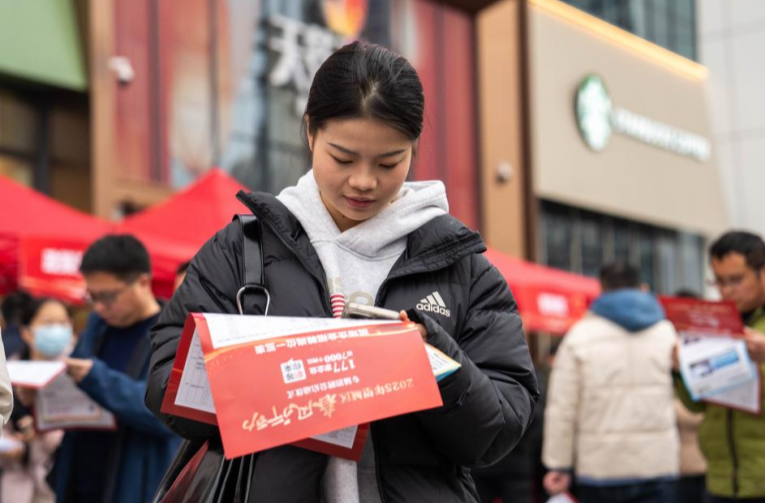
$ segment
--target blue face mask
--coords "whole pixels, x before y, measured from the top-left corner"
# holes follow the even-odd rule
[[[62,355],[70,346],[73,336],[72,326],[59,324],[53,325],[44,325],[36,327],[33,331],[34,343],[36,351],[42,356],[49,358],[54,358]]]

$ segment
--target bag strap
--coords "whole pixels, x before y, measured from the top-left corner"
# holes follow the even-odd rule
[[[267,300],[264,315],[268,315],[268,311],[270,306],[270,294],[266,286],[263,261],[262,234],[261,224],[256,216],[251,214],[243,215],[244,214],[233,217],[241,224],[243,240],[242,263],[243,277],[244,283],[237,293],[236,298],[237,306],[240,315],[243,314],[242,297],[245,291],[253,289],[261,291],[265,293]]]

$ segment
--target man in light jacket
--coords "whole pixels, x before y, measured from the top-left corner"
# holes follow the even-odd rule
[[[656,299],[639,288],[639,273],[634,267],[624,264],[614,264],[602,267],[600,277],[603,293],[593,304],[587,316],[572,327],[562,342],[551,376],[545,420],[543,460],[550,471],[545,478],[545,489],[552,494],[567,491],[571,483],[571,472],[576,471],[578,493],[581,503],[609,503],[620,501],[639,503],[674,502],[675,482],[678,471],[678,439],[673,401],[672,351],[677,335]]]

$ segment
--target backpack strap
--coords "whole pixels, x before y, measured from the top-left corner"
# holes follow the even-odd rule
[[[243,314],[242,298],[245,291],[252,290],[258,290],[264,292],[267,300],[264,315],[267,315],[270,305],[270,294],[266,287],[263,260],[262,235],[262,231],[260,223],[257,217],[251,214],[245,215],[238,215],[234,217],[241,225],[243,238],[242,259],[243,285],[238,291],[236,297],[237,306],[240,315]]]

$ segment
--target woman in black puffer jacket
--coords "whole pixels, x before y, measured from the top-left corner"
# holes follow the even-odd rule
[[[292,446],[281,447],[258,453],[252,475],[249,503],[342,502],[422,502],[459,503],[479,501],[468,468],[497,462],[515,446],[530,423],[538,395],[534,372],[514,299],[501,275],[484,257],[485,246],[480,236],[449,215],[442,183],[436,182],[405,183],[422,127],[424,108],[422,87],[414,68],[403,58],[382,47],[355,43],[339,49],[322,65],[313,81],[305,114],[306,139],[312,154],[312,170],[278,197],[263,193],[237,195],[261,222],[265,281],[272,297],[269,315],[332,317],[343,302],[363,302],[398,311],[406,310],[409,318],[418,324],[427,341],[460,363],[462,368],[439,383],[443,407],[374,422],[360,465]],[[188,312],[237,313],[236,294],[243,283],[241,226],[232,223],[216,234],[193,259],[185,279],[153,330],[153,353],[146,397],[147,406],[175,432],[187,439],[218,438],[217,427],[160,413],[184,321]],[[246,299],[245,313],[263,313],[264,301],[254,294]]]

